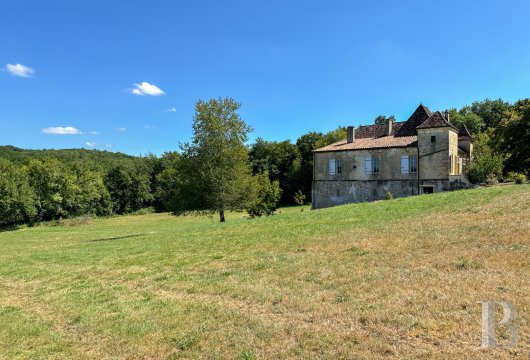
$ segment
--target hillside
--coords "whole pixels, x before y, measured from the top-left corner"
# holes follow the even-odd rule
[[[81,161],[90,163],[92,165],[98,165],[107,168],[113,163],[126,161],[129,162],[139,158],[122,153],[99,150],[95,149],[91,150],[83,149],[43,149],[39,150],[23,149],[7,145],[9,146],[0,146],[0,157],[8,160],[20,165],[25,164],[31,159],[35,159],[52,158],[57,159],[63,162],[74,161]]]
[[[241,214],[230,214],[225,225],[207,217],[176,217],[164,214],[119,217],[81,222],[75,226],[45,226],[0,233],[0,358],[173,359],[181,358],[244,359],[317,358],[398,358],[403,359],[528,358],[530,351],[530,315],[528,311],[530,256],[530,185],[506,185],[310,211],[306,208],[283,208],[277,216],[248,220]],[[477,302],[488,300],[509,301],[519,310],[515,323],[519,331],[519,345],[511,351],[481,351],[481,307]],[[498,329],[498,341],[502,344],[503,329]]]

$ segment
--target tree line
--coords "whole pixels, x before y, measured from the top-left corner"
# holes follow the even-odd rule
[[[133,213],[148,208],[154,211],[180,214],[190,212],[217,212],[221,221],[225,220],[225,212],[231,210],[240,211],[245,210],[253,217],[272,214],[282,204],[310,202],[313,167],[313,150],[346,138],[346,129],[341,127],[327,133],[309,132],[299,137],[296,141],[268,141],[258,137],[252,145],[247,145],[249,133],[253,130],[238,116],[239,103],[229,97],[196,102],[193,126],[193,137],[190,142],[182,144],[179,150],[165,153],[159,157],[152,155],[138,157],[104,151],[76,149],[62,150],[23,150],[8,146],[0,147],[0,227],[8,227],[23,223],[33,223],[87,215],[104,216]],[[459,109],[450,109],[450,121],[457,127],[466,126],[475,138],[475,160],[467,172],[472,181],[479,182],[511,176],[527,176],[530,168],[530,99],[521,100],[511,104],[499,99],[479,101]],[[381,123],[392,117],[379,115],[374,122]]]

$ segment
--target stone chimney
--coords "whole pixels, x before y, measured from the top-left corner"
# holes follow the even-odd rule
[[[390,136],[392,133],[393,123],[393,119],[389,119],[391,118],[387,119],[385,127],[385,134],[386,136]]]
[[[449,112],[450,111],[446,110],[445,109],[444,116],[448,123],[449,121],[450,123],[450,117]]]
[[[355,139],[355,128],[352,126],[348,126],[347,129],[347,143],[353,143],[353,142]]]

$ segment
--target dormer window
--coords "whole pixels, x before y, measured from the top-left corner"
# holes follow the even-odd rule
[[[431,136],[431,143],[437,142],[436,141],[436,136],[432,135],[434,136]]]

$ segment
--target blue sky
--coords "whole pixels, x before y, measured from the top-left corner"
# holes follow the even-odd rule
[[[530,96],[530,2],[526,1],[399,1],[358,2],[354,1],[74,1],[17,1],[4,1],[0,8],[0,145],[9,144],[25,148],[97,148],[136,154],[157,153],[178,149],[179,141],[189,141],[195,101],[229,95],[242,103],[241,116],[255,129],[251,138],[262,137],[269,140],[295,139],[310,130],[327,131],[342,125],[369,124],[378,114],[393,115],[402,121],[422,102],[434,110],[456,107],[486,98],[501,98],[510,101]]]

